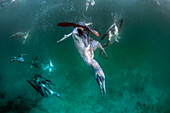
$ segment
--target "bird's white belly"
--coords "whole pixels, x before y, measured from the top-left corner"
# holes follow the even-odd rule
[[[79,39],[82,37],[79,37],[75,36],[77,37],[73,36],[73,39],[76,47],[79,52],[81,52],[84,51],[85,45],[82,39]],[[81,54],[82,53],[80,53],[80,54]]]
[[[82,40],[85,38],[83,37],[81,37],[73,36],[73,38],[75,45],[77,49],[84,61],[87,65],[91,65],[91,57],[90,46],[87,46],[86,48],[85,43],[86,40]]]

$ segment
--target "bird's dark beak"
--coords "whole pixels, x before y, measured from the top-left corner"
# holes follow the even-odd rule
[[[103,97],[103,93],[104,93],[106,97],[106,93],[105,82],[105,76],[103,75],[98,75],[97,73],[96,79],[100,87],[101,93]]]

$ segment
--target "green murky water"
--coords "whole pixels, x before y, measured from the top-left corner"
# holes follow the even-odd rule
[[[0,79],[0,112],[3,113],[170,113],[170,83],[169,85],[170,75],[170,18],[169,11],[170,1],[168,0],[157,1],[151,0],[96,0],[96,4],[94,6],[90,6],[87,12],[85,12],[85,0],[49,0],[45,1],[41,0],[23,0],[0,8]],[[108,55],[108,59],[105,59],[104,55],[99,56],[99,49],[95,53],[95,59],[98,61],[104,72],[106,77],[106,83],[107,95],[104,97],[101,96],[99,88],[94,76],[93,69],[85,64],[75,47],[72,38],[70,38],[58,44],[55,42],[66,34],[70,33],[74,28],[68,28],[56,27],[59,22],[77,22],[81,21],[94,23],[91,27],[97,30],[102,35],[112,23],[112,18],[111,13],[119,19],[123,18],[124,21],[120,35],[121,39],[119,43],[115,43],[105,49]],[[27,82],[32,76],[32,72],[37,73],[41,71],[41,70],[35,68],[30,71],[30,65],[31,59],[36,56],[44,61],[47,64],[50,58],[56,70],[51,73],[50,78],[45,74],[43,75],[57,85],[52,89],[61,94],[65,101],[63,101],[54,96],[46,98],[37,93]],[[29,36],[24,45],[20,40],[14,40],[10,39],[11,35],[19,31],[21,32],[30,31]],[[29,55],[24,57],[26,63],[9,63],[12,56],[15,56],[22,53],[25,53]],[[103,44],[106,40],[102,41],[98,38],[91,34],[90,35],[91,37],[99,41]]]

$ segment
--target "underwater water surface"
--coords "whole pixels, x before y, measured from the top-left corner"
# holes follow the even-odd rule
[[[89,6],[88,11],[85,11],[85,0],[19,0],[13,3],[9,0],[5,0],[9,3],[0,8],[0,113],[170,113],[170,26],[170,0],[95,0],[96,2],[94,6]],[[101,96],[100,88],[95,79],[93,69],[84,62],[77,50],[71,37],[60,43],[56,42],[66,34],[68,34],[73,31],[73,27],[67,28],[58,27],[57,24],[61,22],[72,22],[77,23],[80,21],[94,23],[90,26],[103,35],[113,22],[113,17],[115,17],[119,20],[123,18],[123,24],[120,33],[121,38],[118,43],[114,43],[105,49],[109,58],[106,59],[104,55],[105,54],[99,55],[100,51],[99,49],[95,51],[94,57],[103,69],[106,79],[106,96]],[[36,56],[45,63],[52,61],[55,69],[48,76],[46,71],[43,76],[49,79],[54,83],[53,90],[59,93],[64,100],[62,100],[54,96],[43,97],[30,86],[27,81],[33,77],[33,73],[38,73],[43,70],[35,68],[30,69],[31,58]],[[11,35],[17,32],[29,32],[29,36],[24,44],[21,40],[10,39]],[[25,62],[21,63],[16,62],[10,63],[11,57],[24,53],[29,55],[24,56]],[[106,39],[101,42],[100,37],[96,37],[92,34],[89,35],[103,44],[106,42]]]

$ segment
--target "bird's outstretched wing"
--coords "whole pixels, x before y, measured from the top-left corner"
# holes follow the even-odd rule
[[[73,23],[69,23],[65,22],[67,23],[60,23],[56,26],[67,27],[83,27],[78,24]]]
[[[98,37],[100,37],[100,34],[95,30],[85,25],[86,24],[82,25],[74,23],[60,23],[56,26],[67,27],[80,27],[84,28],[92,33]]]
[[[118,31],[119,33],[120,31],[122,26],[123,20],[124,19],[121,19],[120,24]]]
[[[105,33],[102,37],[101,40],[102,40],[108,35],[109,31],[111,31],[115,25],[113,23],[110,27]]]
[[[32,81],[27,80],[28,83],[38,92],[39,92],[38,88],[32,83],[30,82]]]

